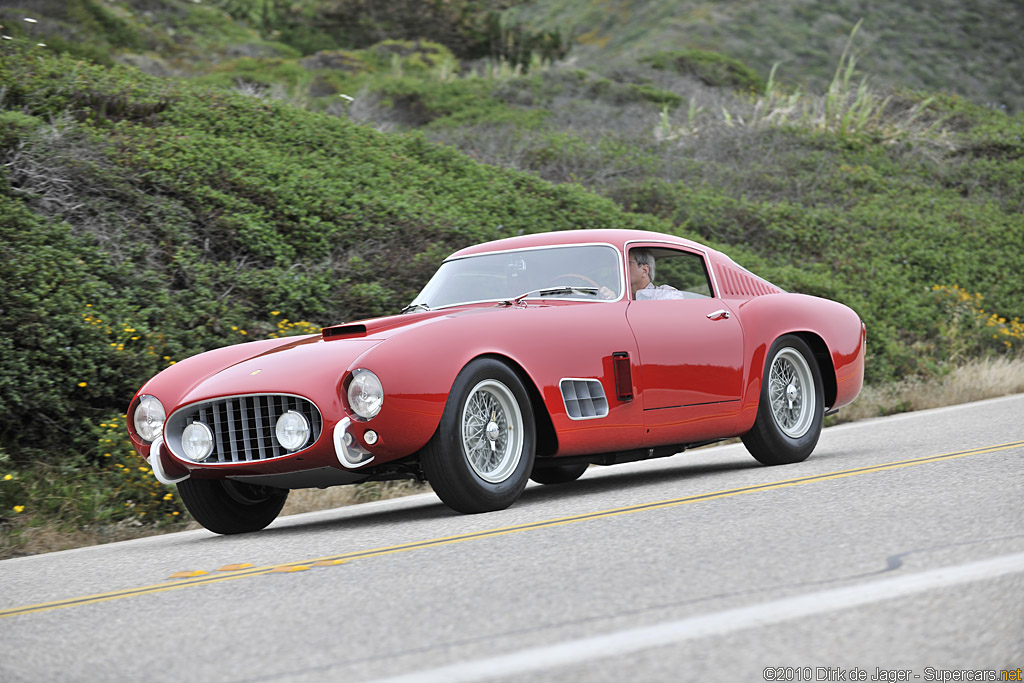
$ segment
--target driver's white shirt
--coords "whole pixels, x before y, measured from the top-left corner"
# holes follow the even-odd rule
[[[669,285],[656,286],[650,282],[646,287],[636,292],[636,300],[654,300],[677,299],[686,298],[686,292],[677,289]]]

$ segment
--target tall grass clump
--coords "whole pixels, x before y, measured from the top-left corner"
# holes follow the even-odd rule
[[[951,148],[951,136],[942,127],[943,117],[934,115],[932,107],[935,97],[897,97],[883,95],[870,85],[867,75],[856,80],[857,61],[852,49],[853,42],[862,22],[858,22],[850,33],[831,80],[824,93],[817,94],[783,86],[777,80],[778,63],[772,66],[762,92],[755,91],[751,99],[740,98],[717,109],[699,111],[696,102],[691,102],[685,124],[673,124],[665,111],[654,130],[658,140],[675,140],[694,133],[699,127],[698,113],[706,120],[710,116],[716,125],[732,128],[761,129],[767,127],[792,127],[832,137],[845,143],[894,144],[898,142],[916,143]]]

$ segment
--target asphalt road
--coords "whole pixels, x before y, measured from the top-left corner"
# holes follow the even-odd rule
[[[454,515],[430,494],[279,519],[263,533],[221,538],[202,530],[0,562],[0,681],[364,681],[386,679],[425,681],[618,681],[999,680],[1019,680],[1024,661],[1024,395],[827,428],[816,451],[806,463],[772,468],[758,466],[739,444],[700,449],[665,459],[590,470],[573,485],[531,487],[509,511],[471,516]],[[179,572],[206,572],[176,579]]]

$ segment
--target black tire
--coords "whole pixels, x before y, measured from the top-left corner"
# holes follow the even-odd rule
[[[793,335],[784,335],[772,344],[766,360],[756,419],[753,428],[741,438],[747,449],[756,460],[766,465],[789,464],[804,461],[814,449],[821,433],[824,415],[824,395],[820,371],[810,347],[801,339]]]
[[[278,516],[288,496],[289,490],[262,486],[255,486],[231,480],[215,480],[187,479],[177,484],[178,491],[187,509],[202,526],[213,532],[226,535],[253,532],[265,528]]]
[[[424,474],[439,498],[452,509],[464,513],[477,513],[506,509],[519,498],[529,479],[535,456],[535,431],[533,415],[525,388],[517,375],[501,362],[491,359],[479,359],[466,366],[456,378],[436,432],[421,454],[421,463]]]
[[[588,468],[588,463],[581,463],[583,464],[550,466],[535,469],[530,477],[535,482],[546,485],[568,483],[579,479]]]

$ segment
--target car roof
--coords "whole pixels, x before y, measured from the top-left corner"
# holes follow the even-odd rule
[[[680,237],[651,231],[606,229],[580,229],[523,235],[483,243],[465,248],[452,254],[448,260],[485,253],[550,246],[558,246],[582,244],[607,243],[621,250],[630,242],[640,241],[647,242],[663,242],[713,253],[718,253],[699,243]]]

